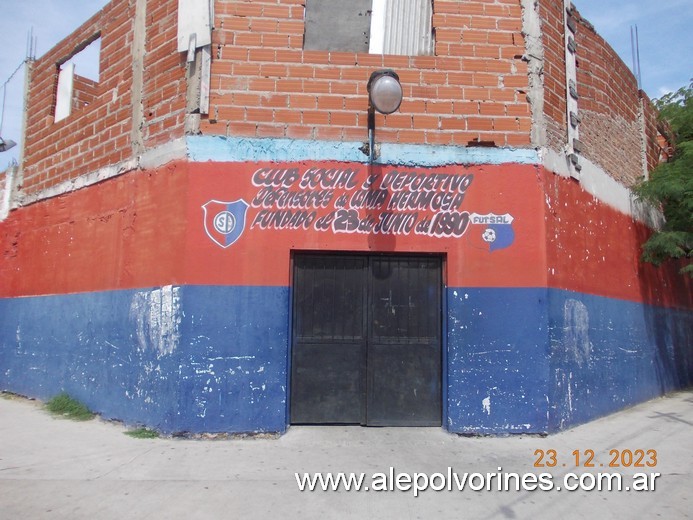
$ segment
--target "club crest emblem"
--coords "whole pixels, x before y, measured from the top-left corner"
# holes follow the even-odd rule
[[[243,233],[245,226],[247,210],[249,206],[244,200],[240,199],[233,202],[227,202],[211,200],[201,206],[204,212],[204,227],[206,232],[210,239],[222,248],[227,248],[236,242]]]

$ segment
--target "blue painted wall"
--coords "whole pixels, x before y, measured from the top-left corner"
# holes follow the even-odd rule
[[[551,350],[551,417],[549,429],[553,431],[585,422],[678,389],[689,387],[693,382],[693,313],[689,311],[662,308],[633,302],[559,290],[551,290],[549,307]]]
[[[105,417],[153,427],[165,432],[284,432],[287,422],[286,406],[289,341],[289,288],[273,287],[170,286],[162,288],[6,299],[0,299],[0,389],[45,399],[65,390]],[[551,432],[570,427],[693,383],[693,313],[559,290],[535,288],[498,289],[450,288],[447,292],[447,323],[446,428],[455,433],[493,434]]]
[[[548,431],[548,407],[547,398],[549,387],[548,301],[546,289],[506,289],[450,288],[447,292],[448,351],[447,426],[450,431],[458,433],[498,434]]]
[[[288,289],[269,287],[212,287],[189,286],[130,291],[118,291],[52,296],[0,299],[0,388],[45,400],[64,390],[107,418],[116,418],[131,424],[144,424],[164,432],[283,432],[287,426],[285,414],[288,338]]]
[[[448,381],[447,423],[450,431],[459,433],[496,434],[531,432],[555,432],[596,418],[693,384],[693,312],[663,308],[627,301],[553,289],[484,289],[450,288],[448,292]]]

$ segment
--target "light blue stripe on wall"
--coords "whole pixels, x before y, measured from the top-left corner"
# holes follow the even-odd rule
[[[263,138],[248,138],[216,136],[187,136],[188,156],[192,162],[263,162],[332,161],[365,163],[369,159],[361,149],[364,143],[350,142]],[[412,145],[382,143],[376,164],[431,167],[453,164],[538,164],[539,156],[535,149]]]

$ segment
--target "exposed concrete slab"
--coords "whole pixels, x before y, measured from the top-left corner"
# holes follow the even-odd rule
[[[290,518],[630,518],[687,518],[691,516],[690,489],[693,460],[693,390],[659,399],[557,435],[547,437],[465,438],[432,428],[291,427],[284,437],[209,441],[168,439],[140,440],[123,435],[124,427],[98,420],[80,423],[50,417],[37,403],[19,399],[0,399],[0,518],[265,518],[275,514]],[[626,482],[635,471],[660,473],[655,492],[563,491],[427,491],[414,498],[412,491],[371,492],[299,492],[293,472],[385,472],[394,467],[396,472],[445,473],[450,466],[455,472],[496,472],[500,466],[507,472],[550,472],[557,483],[567,472],[583,473],[572,466],[572,451],[594,449],[596,463],[608,464],[610,449],[657,450],[657,468],[620,468]],[[537,450],[555,449],[560,457],[556,468],[533,468]]]

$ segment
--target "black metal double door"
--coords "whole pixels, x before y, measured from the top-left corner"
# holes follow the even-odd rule
[[[440,426],[442,410],[441,383],[441,310],[442,258],[427,256],[297,254],[294,259],[292,372],[291,383],[291,422],[295,424],[359,424],[377,426]]]

